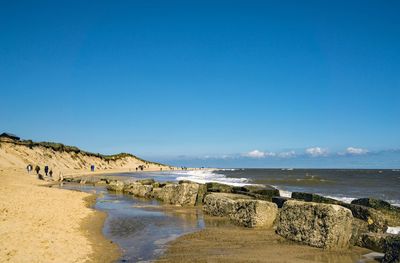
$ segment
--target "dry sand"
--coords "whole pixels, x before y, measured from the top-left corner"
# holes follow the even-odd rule
[[[106,214],[90,209],[89,204],[95,199],[91,194],[46,187],[42,181],[37,180],[35,174],[28,175],[23,169],[8,169],[0,168],[0,262],[111,262],[119,257],[119,249],[100,234]]]

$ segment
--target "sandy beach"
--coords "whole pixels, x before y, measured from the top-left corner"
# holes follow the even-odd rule
[[[30,174],[21,169],[2,169],[0,171],[1,186],[0,190],[0,261],[5,262],[99,262],[99,258],[103,262],[111,262],[119,257],[119,250],[117,246],[104,238],[101,232],[106,215],[89,207],[96,196],[85,193],[46,187],[45,183],[36,179],[36,175]]]
[[[302,245],[287,240],[275,234],[274,229],[249,229],[232,226],[222,225],[210,226],[201,231],[185,235],[172,242],[167,251],[157,262],[264,262],[291,262],[301,263],[318,262],[341,263],[351,263],[356,262],[365,254],[372,252],[367,249],[356,247],[347,250],[335,251],[329,251]]]

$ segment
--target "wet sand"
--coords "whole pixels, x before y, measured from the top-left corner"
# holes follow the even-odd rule
[[[304,263],[308,262],[351,263],[358,262],[364,254],[372,252],[366,249],[355,247],[347,250],[337,251],[329,251],[302,245],[289,241],[275,234],[273,230],[248,229],[224,225],[210,226],[198,232],[185,235],[171,242],[166,252],[157,262],[289,262]]]
[[[23,169],[2,169],[0,171],[0,262],[111,262],[119,257],[119,249],[102,235],[102,228],[106,215],[89,207],[93,202],[95,197],[90,194],[47,187],[45,182],[36,179],[36,175],[32,174],[28,175]]]

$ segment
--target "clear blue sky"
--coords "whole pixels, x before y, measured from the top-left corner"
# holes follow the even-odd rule
[[[400,1],[157,1],[0,1],[0,131],[9,131],[28,139],[58,141],[101,153],[131,152],[150,159],[188,165],[253,166],[380,167],[400,167],[400,48]]]

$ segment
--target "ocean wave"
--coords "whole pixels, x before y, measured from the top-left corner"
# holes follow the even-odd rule
[[[250,183],[249,179],[245,178],[229,178],[225,175],[221,173],[214,173],[215,170],[194,170],[190,171],[181,171],[175,173],[179,176],[175,179],[178,180],[187,180],[192,181],[198,183],[204,183],[213,182],[231,185],[233,186],[237,186],[252,185],[252,183]]]
[[[400,226],[396,226],[398,227],[388,227],[387,231],[386,232],[390,234],[400,234]]]
[[[277,186],[273,185],[270,185],[273,187],[279,190],[279,192],[280,196],[284,197],[291,198],[292,192],[290,191],[285,190]]]

